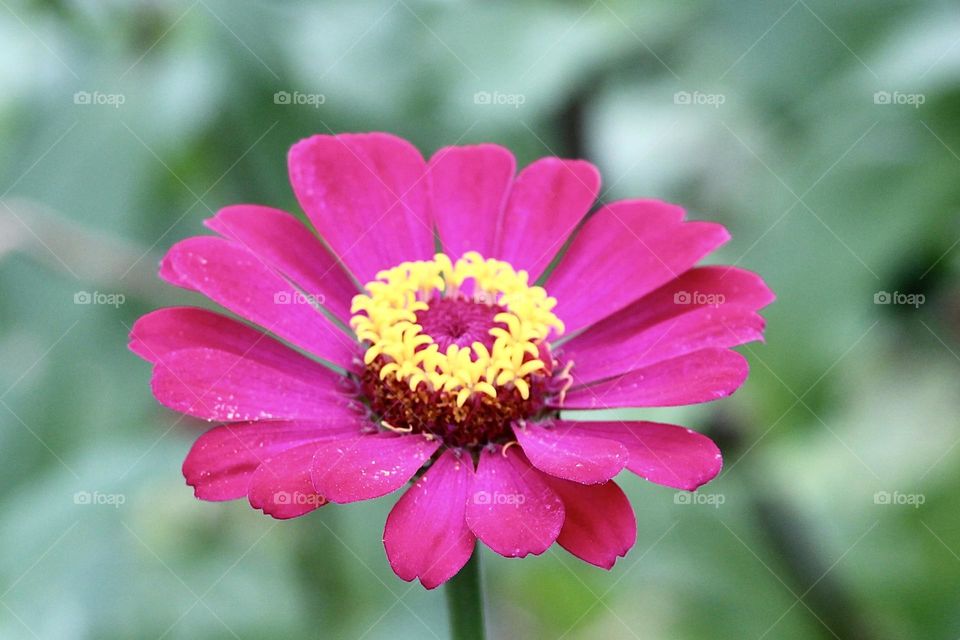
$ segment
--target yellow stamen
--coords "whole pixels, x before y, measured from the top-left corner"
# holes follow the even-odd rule
[[[514,387],[525,400],[530,394],[529,377],[547,368],[541,358],[539,344],[553,332],[559,336],[565,325],[551,312],[557,302],[541,287],[529,285],[526,271],[516,271],[506,262],[484,258],[475,252],[469,252],[454,263],[445,254],[437,254],[433,260],[406,262],[378,273],[377,279],[365,285],[367,293],[353,297],[350,324],[359,338],[369,344],[364,356],[365,365],[381,357],[385,362],[379,372],[381,381],[390,377],[407,382],[413,391],[421,384],[456,395],[457,406],[463,406],[472,395],[481,393],[496,399],[498,388]],[[427,310],[431,299],[439,295],[462,296],[461,286],[469,280],[473,283],[472,300],[479,304],[495,304],[505,309],[493,317],[497,325],[488,331],[494,340],[491,348],[477,341],[466,347],[451,345],[443,352],[417,322],[417,312]]]
[[[385,421],[381,421],[381,426],[390,431],[397,433],[408,433],[412,432],[413,428],[409,427],[403,428],[395,427],[387,422]]]

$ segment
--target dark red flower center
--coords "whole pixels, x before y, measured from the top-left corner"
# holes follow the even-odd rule
[[[529,285],[527,272],[514,270],[509,264],[469,252],[455,262],[440,253],[431,261],[406,262],[379,273],[376,280],[366,284],[366,293],[354,297],[351,326],[367,346],[364,357],[365,369],[361,377],[362,392],[385,430],[430,434],[455,447],[475,447],[512,440],[512,423],[542,414],[548,396],[558,392],[565,382],[554,377],[556,366],[546,340],[563,331],[563,323],[551,312],[556,303],[541,287]]]

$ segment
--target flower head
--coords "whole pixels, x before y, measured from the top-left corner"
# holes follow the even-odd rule
[[[506,149],[493,145],[444,148],[426,162],[413,146],[394,136],[375,133],[312,137],[293,146],[289,160],[293,188],[316,233],[289,213],[254,205],[228,206],[207,223],[219,236],[189,238],[172,247],[159,270],[167,282],[201,293],[240,318],[191,307],[161,309],[139,319],[131,333],[131,349],[154,365],[152,388],[159,402],[177,411],[220,424],[198,438],[183,464],[184,475],[201,500],[246,499],[276,519],[301,516],[329,502],[342,503],[381,497],[413,482],[391,511],[383,534],[389,561],[399,576],[434,588],[456,574],[473,552],[477,538],[506,557],[542,553],[555,542],[589,563],[608,568],[634,544],[636,527],[633,510],[612,478],[624,468],[658,484],[690,491],[714,478],[723,461],[711,440],[684,427],[658,423],[568,419],[563,411],[696,404],[733,393],[747,377],[746,361],[730,347],[762,338],[764,322],[756,312],[774,297],[757,275],[732,267],[694,267],[729,237],[720,224],[684,221],[682,208],[653,200],[614,201],[587,215],[599,192],[599,175],[589,163],[555,158],[539,159],[515,175],[514,158]]]

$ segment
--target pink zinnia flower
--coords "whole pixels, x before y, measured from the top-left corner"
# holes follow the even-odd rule
[[[477,538],[505,557],[541,554],[555,542],[587,562],[607,569],[635,543],[636,523],[630,504],[612,478],[625,468],[654,483],[691,491],[715,477],[723,462],[711,439],[680,426],[647,422],[567,421],[560,410],[689,405],[714,400],[733,393],[747,378],[747,362],[730,347],[762,338],[764,322],[756,312],[774,298],[759,276],[739,269],[693,266],[730,237],[722,225],[685,221],[682,208],[654,200],[614,201],[586,217],[598,195],[600,175],[589,162],[543,157],[516,174],[511,152],[492,144],[441,149],[427,162],[410,143],[388,134],[315,135],[294,145],[289,155],[291,185],[319,237],[287,212],[251,204],[224,208],[206,224],[220,236],[193,237],[176,244],[161,262],[160,276],[174,285],[199,292],[246,322],[199,308],[167,308],[145,315],[132,329],[130,349],[154,365],[152,388],[157,400],[173,410],[220,424],[201,436],[189,452],[182,471],[200,500],[247,498],[252,506],[276,518],[298,517],[328,502],[344,503],[381,497],[413,481],[387,518],[383,539],[390,564],[400,577],[432,588],[453,577],[472,555]],[[572,235],[572,240],[556,267],[548,268]]]

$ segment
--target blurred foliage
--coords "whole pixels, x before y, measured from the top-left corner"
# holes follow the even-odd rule
[[[383,129],[409,138],[427,154],[444,145],[491,140],[511,147],[522,163],[550,154],[590,158],[605,175],[605,200],[637,196],[665,198],[729,226],[734,238],[715,258],[760,272],[777,293],[765,344],[745,347],[753,375],[736,397],[705,408],[636,413],[709,431],[724,447],[727,471],[702,493],[724,496],[720,506],[676,504],[673,491],[623,477],[640,522],[636,548],[609,573],[585,566],[558,549],[517,563],[483,552],[492,635],[505,638],[956,638],[960,633],[960,499],[958,217],[960,190],[960,19],[950,2],[787,0],[725,3],[400,0],[396,2],[10,0],[0,3],[0,366],[0,638],[444,637],[443,595],[405,584],[391,573],[379,540],[392,497],[347,508],[329,507],[296,521],[276,523],[241,503],[202,504],[184,487],[178,465],[203,425],[160,409],[149,394],[149,368],[124,348],[131,322],[151,308],[198,299],[160,285],[153,274],[160,254],[179,238],[203,233],[202,220],[226,203],[257,202],[297,210],[286,179],[285,153],[293,141],[314,133]],[[924,294],[921,306],[874,304],[878,291]],[[121,306],[73,304],[80,291],[124,294]],[[281,92],[324,95],[320,106],[274,103]],[[76,492],[123,496],[123,504],[75,504]],[[123,98],[120,105],[76,104],[76,92]],[[923,505],[877,504],[877,495],[922,496]],[[511,96],[520,104],[476,104],[477,92]]]

